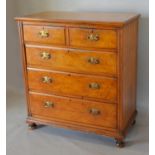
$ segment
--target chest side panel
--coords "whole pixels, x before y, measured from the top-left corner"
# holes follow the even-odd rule
[[[120,40],[119,59],[120,79],[119,78],[120,96],[120,100],[119,104],[120,108],[119,115],[120,113],[120,128],[123,129],[127,127],[130,120],[134,114],[136,110],[136,82],[137,62],[137,43],[138,25],[138,21],[136,20],[129,24],[121,30],[119,32],[120,36]]]

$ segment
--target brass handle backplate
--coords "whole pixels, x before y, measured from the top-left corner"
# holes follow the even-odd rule
[[[48,31],[43,29],[44,30],[39,31],[39,36],[41,36],[43,38],[47,38],[49,35]]]
[[[101,113],[100,110],[93,108],[88,111],[93,115],[99,115]]]
[[[97,83],[90,83],[89,86],[89,88],[94,89],[100,89],[100,85]]]
[[[99,64],[100,63],[99,59],[92,57],[91,56],[88,60],[89,63],[94,64]]]
[[[47,60],[51,58],[51,54],[47,52],[42,52],[40,55],[42,59],[43,59]]]
[[[91,41],[98,41],[99,39],[99,35],[98,34],[94,34],[92,33],[88,35],[87,39]]]
[[[48,77],[49,76],[46,76],[42,77],[42,82],[45,83],[52,83],[52,78]]]
[[[44,107],[47,108],[53,108],[54,107],[54,103],[49,101],[47,101],[44,103]]]

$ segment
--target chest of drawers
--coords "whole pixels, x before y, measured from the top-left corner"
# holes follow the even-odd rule
[[[91,132],[115,138],[118,146],[124,146],[123,140],[127,133],[128,128],[135,122],[136,110],[136,69],[137,41],[138,21],[139,15],[130,13],[119,14],[109,13],[93,13],[45,12],[16,18],[18,25],[21,48],[22,53],[23,67],[27,100],[28,113],[27,122],[30,128],[35,128],[39,124],[53,125],[82,131]]]

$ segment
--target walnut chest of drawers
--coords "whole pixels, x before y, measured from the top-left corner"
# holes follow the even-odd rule
[[[120,147],[124,145],[123,140],[130,125],[134,124],[136,112],[136,62],[137,48],[138,14],[128,13],[91,13],[59,12],[45,12],[16,18],[18,24],[21,48],[27,101],[28,113],[27,122],[32,129],[38,124],[43,124],[61,126],[67,128],[90,132],[112,137],[116,139],[116,144]]]

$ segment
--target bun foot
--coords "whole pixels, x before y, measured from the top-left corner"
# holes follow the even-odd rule
[[[132,124],[130,125],[134,126],[136,124],[136,120],[133,120]]]
[[[116,139],[116,146],[120,148],[123,148],[125,146],[125,142],[122,140],[120,140]]]
[[[37,124],[33,123],[29,123],[28,126],[29,129],[32,130],[36,129],[37,128]]]

